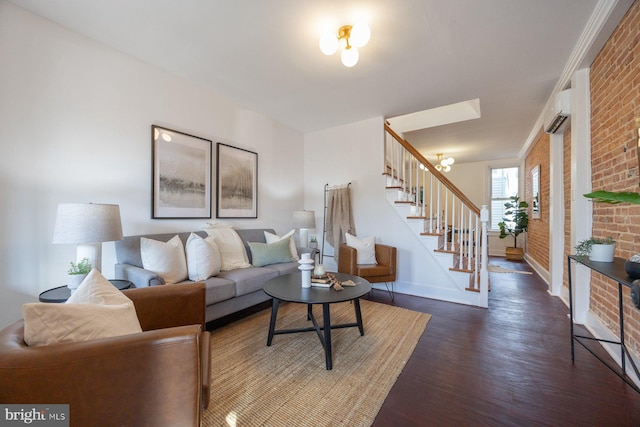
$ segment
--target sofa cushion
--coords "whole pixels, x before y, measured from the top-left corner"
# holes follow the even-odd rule
[[[357,251],[357,264],[377,264],[377,261],[375,257],[375,241],[374,236],[367,237],[363,239],[360,239],[348,233],[345,233],[346,237],[346,244],[356,249]]]
[[[231,228],[220,228],[212,228],[204,230],[213,238],[221,254],[221,270],[226,271],[251,267],[251,265],[248,260],[244,245],[237,232]]]
[[[186,280],[188,276],[184,247],[182,241],[178,235],[165,242],[143,237],[140,238],[141,256],[144,269],[154,272],[163,278],[166,284],[177,283]]]
[[[277,242],[281,240],[288,240],[289,244],[290,253],[294,260],[299,260],[299,257],[294,238],[295,229],[293,229],[281,237],[275,234],[265,231],[264,232],[266,243],[273,243]]]
[[[219,277],[211,277],[204,281],[206,290],[206,306],[233,298],[236,296],[236,288],[235,283],[231,280]]]
[[[133,302],[103,277],[97,269],[93,269],[65,304],[31,303],[23,305],[24,329],[24,338],[26,345],[35,346],[84,341],[142,332]]]
[[[244,269],[239,269],[228,271],[222,271],[217,277],[235,281],[236,297],[253,292],[257,290],[261,290],[263,285],[266,281],[279,275],[277,271],[266,267],[252,267]]]
[[[221,264],[221,257],[220,252],[215,242],[211,236],[204,238],[192,232],[187,240],[186,249],[186,253],[188,276],[191,281],[201,281],[216,275],[220,272]]]
[[[289,242],[286,238],[272,243],[248,242],[252,256],[252,264],[257,267],[260,267],[272,264],[295,261],[290,251]]]
[[[300,265],[299,263],[294,261],[295,262],[280,263],[276,264],[272,264],[264,267],[265,268],[271,269],[278,272],[278,275],[283,275],[288,274],[299,271],[298,268]]]

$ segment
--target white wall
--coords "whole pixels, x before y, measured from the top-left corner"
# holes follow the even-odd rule
[[[268,226],[284,232],[290,229],[292,212],[303,206],[303,135],[264,116],[247,110],[205,88],[194,85],[111,49],[23,10],[5,1],[0,1],[0,182],[0,328],[21,317],[21,304],[36,300],[41,291],[64,284],[68,263],[75,258],[75,246],[51,244],[57,204],[67,202],[91,202],[120,204],[124,235],[193,230],[202,227],[206,220],[150,220],[151,188],[151,124],[157,124],[212,140],[215,172],[215,142],[221,142],[258,152],[259,188],[258,220],[227,220],[243,228]],[[114,252],[113,243],[104,243],[103,271],[106,277],[113,277]]]
[[[457,163],[452,166],[452,170],[446,174],[447,178],[461,190],[475,204],[479,207],[483,205],[489,205],[490,175],[490,169],[498,167],[516,167],[520,166],[520,160],[516,159],[508,159],[504,160],[497,160],[478,162],[474,162],[461,164]],[[499,239],[499,232],[488,232],[489,255],[500,256],[504,256],[504,248],[512,244],[512,239]],[[520,175],[520,179],[521,189],[519,193],[524,194],[524,177]],[[523,237],[519,237],[519,245],[523,241]]]
[[[311,133],[305,134],[305,209],[316,210],[317,232],[321,243],[324,215],[324,184],[332,186],[351,183],[353,211],[356,233],[360,237],[375,236],[377,242],[398,247],[398,274],[396,285],[399,290],[419,287],[429,279],[423,264],[425,249],[410,230],[386,201],[385,178],[382,174],[383,168],[384,120],[382,116],[355,123]],[[324,262],[329,269],[336,269],[332,258],[325,258]],[[329,245],[325,252],[332,255],[334,250]]]

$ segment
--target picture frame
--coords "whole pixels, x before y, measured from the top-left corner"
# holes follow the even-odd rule
[[[216,203],[216,218],[258,218],[258,153],[235,147],[222,143],[217,143],[216,160],[217,183],[216,192],[217,196]]]
[[[212,141],[157,125],[152,125],[152,219],[184,219],[211,218],[212,208]]]
[[[540,219],[540,165],[537,165],[531,170],[532,188],[531,219]]]

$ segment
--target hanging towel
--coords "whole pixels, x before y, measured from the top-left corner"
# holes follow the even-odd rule
[[[334,258],[337,264],[338,260],[339,247],[342,242],[346,242],[345,233],[355,235],[355,228],[351,206],[350,187],[346,187],[330,189],[328,193],[327,212],[327,241],[334,249]]]

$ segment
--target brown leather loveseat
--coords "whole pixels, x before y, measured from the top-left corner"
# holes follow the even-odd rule
[[[122,291],[134,302],[143,332],[115,337],[82,342],[29,347],[24,342],[24,322],[20,320],[0,331],[0,402],[4,404],[69,404],[70,426],[200,426],[201,411],[208,406],[210,389],[210,333],[204,330],[205,308],[205,289],[202,283],[171,285]]]

